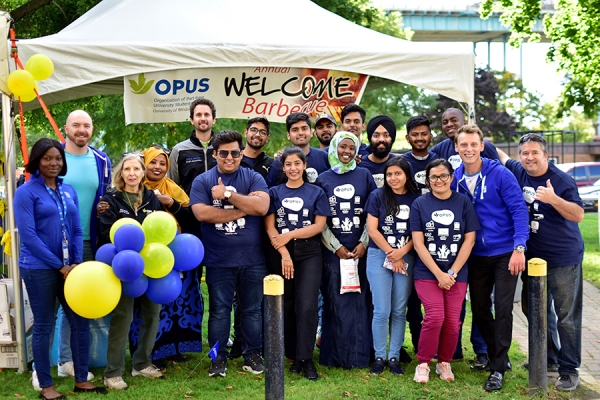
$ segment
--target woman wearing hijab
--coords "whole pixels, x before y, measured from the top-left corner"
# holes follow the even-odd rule
[[[320,361],[322,365],[347,368],[365,368],[369,366],[372,343],[371,325],[372,315],[372,306],[371,295],[366,273],[366,250],[369,241],[366,225],[366,215],[364,208],[369,194],[377,188],[370,172],[364,168],[358,168],[355,160],[359,144],[357,137],[352,133],[340,131],[333,138],[329,147],[328,160],[332,168],[322,173],[315,183],[324,190],[328,198],[332,216],[327,218],[327,224],[323,233],[323,241],[325,245],[323,274],[321,287],[324,300]],[[353,264],[352,259],[355,263],[359,285],[348,292],[342,286],[342,281],[347,275],[347,266],[352,274]]]
[[[186,360],[181,353],[188,352],[202,352],[202,318],[204,309],[202,296],[199,284],[199,269],[179,272],[182,277],[182,288],[181,295],[173,302],[162,306],[157,337],[151,355],[154,365],[161,369],[165,369],[168,359],[178,363]],[[142,151],[146,168],[144,185],[154,192],[167,211],[176,217],[181,233],[198,233],[192,231],[195,219],[188,207],[190,197],[173,181],[165,176],[170,167],[169,151],[157,144]],[[130,332],[130,347],[133,354],[137,346],[139,331],[141,325],[140,310],[136,307],[134,313],[134,318]]]

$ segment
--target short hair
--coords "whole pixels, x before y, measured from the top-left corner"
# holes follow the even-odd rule
[[[218,151],[219,147],[222,145],[230,143],[237,142],[239,145],[240,150],[243,149],[243,139],[241,134],[236,131],[232,130],[224,130],[215,135],[212,141],[212,145],[215,152]]]
[[[341,112],[341,116],[342,124],[347,114],[348,114],[352,112],[358,112],[360,115],[363,123],[365,123],[366,117],[366,112],[363,108],[358,105],[354,103],[350,103],[343,108]]]
[[[194,111],[197,105],[204,105],[208,106],[211,110],[212,116],[214,120],[216,117],[216,108],[213,102],[210,100],[206,98],[200,97],[202,98],[198,98],[191,103],[190,108],[190,119],[193,119]]]
[[[286,148],[285,148],[281,156],[281,162],[282,168],[285,164],[286,159],[290,156],[295,155],[307,166],[307,158],[305,153],[299,147],[295,146],[291,146]],[[308,176],[305,168],[302,175],[302,177],[304,182],[309,182]],[[287,177],[284,172],[281,177],[281,183],[285,183],[287,181]]]
[[[64,149],[61,144],[57,141],[53,139],[47,138],[40,138],[33,146],[29,157],[29,161],[25,167],[25,171],[31,174],[35,174],[39,169],[40,161],[48,150],[52,148],[56,148],[59,152],[63,160],[63,166],[60,172],[59,171],[59,176],[65,176],[67,172],[67,163]]]
[[[532,142],[539,143],[542,150],[545,154],[547,151],[546,149],[547,145],[547,141],[540,134],[534,133],[527,133],[521,137],[518,144],[519,146],[519,155],[521,152],[521,145],[524,143],[528,142]]]
[[[311,120],[308,114],[301,112],[297,112],[295,113],[289,114],[286,118],[286,126],[287,132],[289,132],[293,124],[294,124],[301,121],[306,121],[310,129],[312,127],[311,122]]]
[[[431,132],[431,122],[428,117],[421,115],[418,116],[415,116],[408,119],[406,123],[406,132],[407,136],[410,132],[410,131],[419,126],[424,125],[428,127]]]
[[[248,120],[246,129],[250,128],[252,124],[257,123],[261,123],[266,126],[265,127],[267,132],[267,135],[270,135],[270,124],[268,120],[264,117],[255,117]]]
[[[481,142],[483,142],[483,134],[479,127],[475,124],[468,124],[461,127],[460,127],[454,137],[454,144],[458,143],[458,137],[460,133],[474,134],[478,134],[479,137]]]

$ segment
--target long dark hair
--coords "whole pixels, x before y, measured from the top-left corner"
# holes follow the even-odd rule
[[[386,162],[384,166],[384,183],[382,189],[383,200],[386,210],[386,215],[394,215],[398,214],[400,205],[395,194],[390,186],[388,185],[386,177],[388,169],[393,166],[398,166],[404,173],[406,177],[405,190],[406,188],[407,193],[418,193],[418,189],[410,170],[410,165],[403,156],[391,156]]]
[[[32,174],[36,174],[39,169],[40,161],[48,150],[54,147],[58,150],[63,160],[63,166],[60,172],[59,171],[59,176],[65,176],[67,172],[67,165],[64,148],[62,146],[59,142],[53,139],[47,138],[40,138],[33,146],[30,155],[28,164],[25,167],[26,172]]]
[[[307,159],[305,153],[299,147],[293,146],[285,148],[283,152],[281,157],[282,169],[283,169],[286,160],[289,156],[294,155],[298,156],[299,159],[303,162],[306,167],[307,163]],[[285,173],[282,173],[280,183],[287,183],[288,179]],[[305,168],[302,175],[303,182],[308,182],[308,176]]]

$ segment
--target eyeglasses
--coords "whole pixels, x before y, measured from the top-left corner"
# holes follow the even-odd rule
[[[522,136],[519,141],[519,145],[528,142],[534,142],[541,143],[545,145],[546,144],[546,140],[540,135],[535,133],[529,133]]]
[[[152,146],[153,147],[157,149],[161,149],[162,150],[168,155],[170,155],[171,152],[172,151],[167,148],[163,146],[156,143],[153,143]]]
[[[440,180],[443,182],[444,182],[448,181],[451,176],[451,174],[445,173],[438,176],[439,175],[431,175],[427,178],[429,182],[434,182],[438,180]]]
[[[122,158],[124,158],[129,155],[136,156],[142,159],[145,159],[145,157],[143,153],[139,152],[125,152],[127,153],[123,153]]]
[[[229,154],[231,154],[232,158],[239,158],[241,155],[241,151],[239,150],[234,150],[230,151],[224,150],[219,150],[217,153],[219,157],[224,159],[228,157]]]
[[[269,134],[267,130],[260,130],[255,127],[252,127],[248,129],[249,132],[253,134],[259,133],[262,136],[268,136]]]

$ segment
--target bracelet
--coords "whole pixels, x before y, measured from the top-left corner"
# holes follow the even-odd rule
[[[290,261],[293,259],[289,258],[282,258],[282,261]]]

